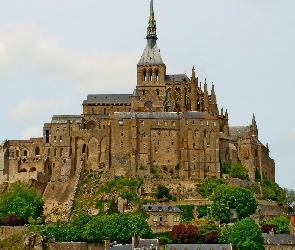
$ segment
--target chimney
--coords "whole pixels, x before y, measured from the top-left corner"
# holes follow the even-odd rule
[[[132,250],[138,245],[138,236],[132,236]]]
[[[106,250],[110,248],[110,240],[104,240],[104,250]]]

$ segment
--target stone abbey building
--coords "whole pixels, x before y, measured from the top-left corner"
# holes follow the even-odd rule
[[[54,182],[67,183],[77,176],[82,162],[85,168],[103,171],[103,177],[107,179],[120,175],[137,176],[143,178],[152,178],[151,166],[163,166],[175,172],[171,175],[171,179],[176,178],[183,180],[201,180],[212,176],[220,177],[221,164],[226,162],[231,164],[241,162],[248,168],[250,180],[254,180],[256,171],[274,182],[275,176],[275,167],[274,160],[269,157],[269,149],[259,141],[257,127],[254,115],[250,126],[230,127],[228,123],[228,111],[218,110],[217,99],[213,85],[209,87],[206,82],[202,87],[193,67],[190,76],[183,74],[166,75],[166,66],[161,56],[157,44],[156,24],[152,0],[147,31],[147,44],[137,65],[137,81],[133,94],[90,94],[83,103],[83,115],[63,115],[53,116],[51,122],[44,124],[43,137],[26,140],[12,140],[4,141],[0,147],[0,183],[8,183],[16,181],[28,181],[32,180],[45,185]]]

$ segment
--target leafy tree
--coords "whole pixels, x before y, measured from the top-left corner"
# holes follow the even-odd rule
[[[19,216],[22,222],[27,224],[29,216],[35,219],[41,215],[44,203],[40,194],[38,194],[35,188],[29,186],[25,183],[13,183],[10,188],[8,188],[5,192],[0,195],[0,219],[2,220],[7,214]]]
[[[261,231],[258,225],[250,218],[245,218],[237,222],[231,227],[226,228],[221,234],[219,238],[219,243],[230,243],[233,245],[234,249],[243,250],[263,250],[264,248],[263,246],[264,240],[262,236]]]
[[[231,166],[229,174],[231,178],[238,178],[244,180],[246,180],[248,177],[248,171],[246,167],[242,164],[241,163],[237,163]]]
[[[284,202],[286,206],[288,206],[294,202],[295,202],[295,191],[292,189],[288,189],[286,188],[283,190],[284,194],[285,200]]]
[[[210,197],[213,202],[211,206],[211,212],[213,217],[222,221],[220,222],[228,222],[229,217],[231,214],[230,209],[236,209],[238,213],[240,219],[247,217],[255,213],[258,204],[256,200],[251,191],[241,187],[236,188],[226,185],[220,185],[215,189],[214,194]]]
[[[160,184],[160,185],[157,186],[156,194],[155,194],[157,199],[160,199],[167,198],[169,201],[171,198],[169,187],[168,189],[166,186]]]
[[[184,224],[180,224],[178,225],[174,225],[170,233],[172,240],[175,243],[185,243],[187,244],[196,242],[199,235],[198,229],[197,227],[193,225],[189,225],[185,226]]]
[[[196,190],[197,190],[197,192],[205,198],[207,198],[213,193],[214,189],[224,183],[223,182],[221,179],[214,178],[210,178],[208,179],[202,180]]]
[[[285,215],[283,214],[269,221],[268,220],[268,224],[274,225],[275,227],[276,233],[281,234],[289,234],[289,226],[290,220],[287,215]]]
[[[202,205],[198,206],[196,210],[198,215],[198,218],[206,217],[208,214],[208,205]]]
[[[204,240],[203,240],[205,244],[216,244],[218,243],[218,239],[220,234],[218,232],[214,231],[210,233],[205,235]]]
[[[264,178],[264,179],[261,184],[262,184],[263,194],[263,198],[265,199],[269,199],[275,201],[281,202],[285,202],[285,194],[283,189],[276,183]]]
[[[218,232],[220,231],[213,220],[204,218],[199,218],[201,219],[193,219],[191,222],[192,224],[197,226],[199,231],[200,237],[200,238],[204,239],[206,235],[207,235],[213,232]]]
[[[103,240],[108,239],[113,240],[117,240],[121,242],[127,242],[132,235],[140,235],[144,237],[149,237],[151,234],[151,230],[144,216],[136,214],[130,214],[122,213],[120,214],[114,214],[107,216],[94,216],[87,224],[84,229],[83,236],[85,238],[90,242],[103,242]]]
[[[177,206],[182,212],[180,216],[180,218],[181,222],[186,224],[191,222],[191,221],[194,217],[194,212],[193,214],[194,206],[195,205],[190,204],[188,205],[177,205]]]

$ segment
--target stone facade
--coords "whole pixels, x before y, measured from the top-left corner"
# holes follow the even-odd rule
[[[178,178],[185,181],[193,180],[197,181],[210,177],[220,177],[220,164],[241,162],[246,165],[249,171],[250,180],[254,180],[256,170],[263,176],[274,181],[275,177],[274,161],[269,157],[269,149],[258,140],[258,130],[254,116],[250,126],[238,127],[228,127],[228,111],[218,110],[217,99],[213,84],[209,92],[206,80],[202,87],[193,67],[190,78],[185,74],[166,75],[166,66],[161,58],[160,51],[157,47],[156,23],[152,6],[151,7],[147,38],[147,44],[137,66],[137,83],[132,94],[89,95],[83,103],[83,115],[75,115],[53,116],[51,122],[44,124],[43,137],[26,140],[11,140],[3,142],[0,147],[0,184],[5,182],[24,181],[34,180],[39,183],[51,183],[56,182],[65,183],[74,182],[79,179],[81,162],[83,161],[84,168],[103,171],[102,179],[107,180],[114,176],[123,175],[145,178],[152,178],[151,169],[154,165],[163,166],[172,171],[177,170]],[[46,191],[53,197],[59,195],[51,184],[51,189]]]

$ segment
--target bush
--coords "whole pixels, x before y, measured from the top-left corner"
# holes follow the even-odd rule
[[[18,226],[22,224],[21,222],[21,218],[18,216],[13,214],[9,214],[5,216],[1,221],[4,225],[9,226]]]
[[[194,217],[194,212],[193,214],[194,206],[195,205],[190,204],[188,205],[177,205],[177,206],[182,212],[180,216],[181,222],[186,224],[191,222]]]
[[[219,233],[217,232],[212,232],[210,233],[206,235],[205,235],[204,239],[204,243],[207,244],[216,244],[218,243]]]
[[[199,236],[199,232],[197,227],[193,225],[190,225],[186,226],[182,224],[178,224],[180,225],[174,225],[171,232],[170,233],[172,240],[175,243],[180,243],[191,244],[196,243],[197,240]]]
[[[169,187],[168,189],[166,186],[160,184],[160,185],[157,186],[156,194],[155,194],[157,199],[160,199],[167,198],[169,201],[171,198]]]

